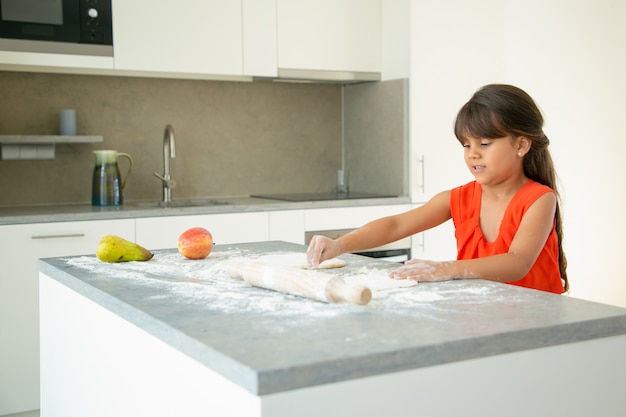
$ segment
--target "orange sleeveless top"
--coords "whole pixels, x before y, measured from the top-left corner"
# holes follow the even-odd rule
[[[451,190],[450,209],[455,228],[455,235],[457,242],[457,260],[466,260],[507,253],[524,215],[529,208],[539,197],[548,192],[554,192],[551,188],[538,183],[530,179],[514,195],[505,211],[496,240],[492,242],[486,240],[480,227],[480,215],[482,188],[480,184],[474,181]],[[552,231],[536,261],[526,276],[509,284],[562,294],[564,289],[560,274],[558,254],[558,239],[555,228],[556,222],[555,218]]]

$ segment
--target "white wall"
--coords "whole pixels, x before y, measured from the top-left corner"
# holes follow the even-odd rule
[[[464,0],[430,1],[412,0],[411,7],[411,105],[412,180],[420,176],[414,160],[423,150],[433,148],[438,155],[436,178],[442,188],[467,181],[461,153],[456,154],[452,125],[457,110],[477,88],[486,83],[503,82],[517,85],[533,96],[543,111],[546,119],[545,131],[551,140],[551,150],[560,179],[559,188],[563,201],[565,245],[572,296],[626,307],[626,280],[621,261],[626,255],[623,239],[626,234],[626,200],[623,181],[626,177],[626,125],[626,29],[621,21],[626,14],[626,3],[621,0],[493,0],[474,2]],[[419,195],[413,183],[412,196]]]
[[[624,181],[626,177],[626,52],[626,27],[622,24],[626,13],[626,2],[618,0],[507,0],[507,47],[505,51],[507,80],[527,90],[542,108],[546,120],[545,131],[551,140],[552,153],[560,179],[560,190],[563,200],[565,248],[569,263],[568,274],[570,279],[572,296],[626,307],[626,281],[623,266],[626,229],[626,202]]]

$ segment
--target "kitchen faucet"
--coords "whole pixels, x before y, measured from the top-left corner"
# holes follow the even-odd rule
[[[163,187],[163,202],[167,203],[171,202],[171,190],[175,185],[175,181],[171,178],[170,171],[170,158],[175,158],[175,137],[173,128],[169,123],[165,128],[163,144],[163,157],[164,171],[163,175],[156,173],[153,174],[162,181]]]

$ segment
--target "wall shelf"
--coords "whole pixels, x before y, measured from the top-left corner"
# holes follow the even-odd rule
[[[103,142],[103,136],[89,135],[0,135],[0,144],[16,144],[20,145],[31,144],[45,144],[68,143],[96,143]]]
[[[0,135],[1,160],[45,160],[54,159],[55,155],[55,144],[61,144],[98,143],[103,141],[103,136],[67,135]]]

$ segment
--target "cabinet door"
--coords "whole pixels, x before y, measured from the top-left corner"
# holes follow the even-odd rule
[[[0,226],[0,239],[3,243],[0,260],[3,270],[0,276],[0,332],[2,339],[0,362],[0,415],[10,414],[39,408],[39,328],[38,305],[38,274],[37,259],[41,258],[95,253],[100,238],[107,234],[114,234],[134,241],[134,219],[101,221],[50,223]]]
[[[243,75],[269,77],[277,77],[277,69],[276,0],[242,0],[243,50]]]
[[[456,260],[456,245],[454,225],[451,219],[441,225],[429,230],[413,235],[411,239],[411,258],[418,259],[442,261]],[[419,204],[413,206],[413,208],[418,208]]]
[[[113,27],[115,66],[116,70],[146,71],[156,73],[242,75],[243,68],[242,57],[242,12],[241,1],[223,0],[182,0],[174,2],[157,2],[145,0],[113,0]]]
[[[178,237],[186,230],[193,227],[202,227],[211,232],[215,244],[225,244],[262,241],[267,241],[269,237],[268,227],[268,213],[258,213],[215,214],[211,215],[177,216],[136,219],[136,227],[137,243],[150,249],[161,249],[176,248]]]
[[[305,244],[305,215],[303,210],[282,210],[284,211],[269,212],[269,240],[278,240],[300,244]]]
[[[381,12],[380,0],[277,0],[278,68],[290,69],[370,72],[381,73]]]
[[[19,52],[8,50],[2,50],[2,46],[0,41],[0,69],[18,71],[27,71],[29,70],[49,72],[59,72],[59,69],[71,69],[73,73],[98,73],[102,70],[109,71],[113,70],[113,57],[109,56],[96,56],[67,54],[24,52]]]
[[[382,217],[402,213],[420,205],[415,205],[401,204],[403,205],[359,207],[306,210],[305,219],[305,231],[317,231],[358,228],[368,222]],[[454,234],[454,226],[450,220],[438,227],[415,235],[411,237],[411,257],[419,259],[440,260],[456,260],[456,246]]]
[[[503,1],[487,0],[480,2],[470,2],[455,0],[443,2],[411,2],[411,66],[410,96],[411,174],[411,196],[413,202],[424,202],[440,191],[460,185],[473,179],[464,162],[462,148],[454,135],[453,126],[458,111],[477,89],[486,84],[501,80],[503,76],[502,61],[494,51],[503,51],[503,37],[493,35],[507,30],[502,25]]]
[[[387,216],[401,213],[410,209],[410,204],[400,204],[396,205],[332,208],[305,210],[305,231],[321,231],[328,230],[357,228],[372,220]]]

